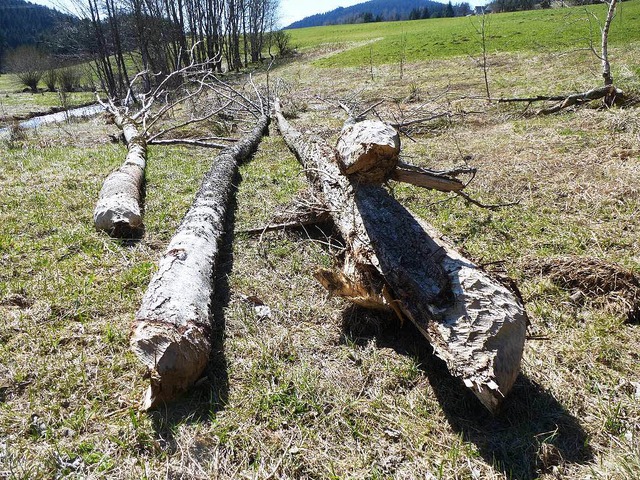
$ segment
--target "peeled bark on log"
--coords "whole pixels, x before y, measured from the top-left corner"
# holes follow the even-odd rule
[[[152,279],[136,315],[131,338],[131,348],[148,370],[151,382],[142,400],[142,408],[146,410],[172,398],[189,388],[200,376],[206,366],[211,351],[210,330],[210,304],[213,291],[213,275],[218,254],[218,242],[224,232],[224,223],[228,201],[233,190],[232,181],[240,161],[250,156],[256,149],[268,125],[268,116],[262,116],[249,136],[220,153],[213,161],[212,167],[206,175],[192,205],[169,244],[166,253],[159,263],[159,269]]]
[[[430,227],[417,219],[378,185],[353,182],[340,173],[335,151],[321,139],[299,133],[282,116],[276,102],[276,116],[279,128],[286,142],[303,166],[310,182],[323,195],[333,219],[347,246],[343,272],[321,270],[316,278],[329,290],[365,307],[391,309],[412,321],[433,346],[437,355],[444,359],[453,375],[460,377],[490,411],[495,412],[504,397],[510,390],[519,372],[526,327],[526,317],[523,306],[516,296],[441,241]]]
[[[466,186],[459,180],[442,175],[411,165],[399,162],[391,177],[393,180],[414,185],[415,186],[447,192],[451,191],[458,192]]]
[[[105,180],[100,192],[98,201],[94,210],[94,222],[96,229],[106,231],[109,235],[120,238],[132,238],[139,237],[144,230],[141,205],[146,165],[146,142],[144,136],[140,134],[136,125],[130,118],[116,115],[116,124],[122,128],[128,151],[123,165],[109,175]]]
[[[355,175],[360,182],[366,182],[381,183],[389,177],[396,167],[400,150],[400,140],[398,132],[392,127],[380,121],[365,120],[357,123],[348,123],[343,129],[337,142],[338,157],[340,171],[345,175]]]

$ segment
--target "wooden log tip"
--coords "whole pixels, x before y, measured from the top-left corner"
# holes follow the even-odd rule
[[[398,157],[400,150],[400,140],[399,135],[395,129],[389,125],[379,121],[363,121],[354,124],[350,124],[344,127],[337,142],[336,148],[339,154],[338,159],[338,165],[342,174],[350,176],[356,176],[359,182],[374,183],[381,183],[390,177],[398,163]]]
[[[147,410],[172,400],[195,383],[201,375],[207,364],[210,351],[210,343],[207,333],[201,328],[195,325],[178,328],[173,328],[169,325],[156,322],[139,322],[132,335],[131,342],[131,348],[140,360],[147,368],[150,384],[144,395],[140,406],[141,410]]]

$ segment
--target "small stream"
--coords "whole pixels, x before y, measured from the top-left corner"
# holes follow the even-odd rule
[[[66,122],[68,118],[76,118],[93,116],[104,111],[104,107],[100,103],[87,106],[74,108],[64,111],[35,117],[19,122],[19,125],[23,128],[32,129],[46,124]],[[8,134],[10,127],[0,128],[0,135]]]

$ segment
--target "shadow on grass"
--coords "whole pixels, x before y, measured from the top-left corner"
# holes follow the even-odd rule
[[[225,223],[225,232],[219,243],[219,255],[214,274],[214,289],[211,302],[211,342],[212,348],[208,364],[202,378],[192,390],[174,401],[161,407],[150,413],[157,437],[163,441],[173,453],[177,447],[173,433],[177,425],[209,422],[227,404],[229,389],[228,368],[225,352],[224,342],[226,321],[224,312],[230,301],[231,294],[228,280],[233,268],[234,261],[233,248],[235,219],[237,210],[236,191],[242,177],[237,173],[232,184],[236,186],[231,195]]]
[[[509,478],[524,480],[538,478],[541,474],[551,472],[554,466],[589,463],[593,458],[593,453],[588,444],[587,435],[577,419],[573,416],[549,393],[540,385],[521,374],[503,404],[500,412],[494,416],[489,413],[470,390],[458,379],[451,376],[444,362],[433,354],[433,349],[415,327],[409,323],[400,329],[395,320],[384,314],[376,314],[358,307],[350,307],[343,313],[343,329],[345,337],[358,344],[364,344],[373,339],[380,348],[393,348],[398,353],[416,359],[427,378],[448,422],[454,431],[462,434],[465,441],[475,444],[484,460]]]

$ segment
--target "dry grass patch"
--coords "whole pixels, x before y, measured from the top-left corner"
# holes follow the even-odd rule
[[[303,173],[273,128],[254,158],[241,167],[233,216],[216,280],[213,352],[205,376],[190,395],[147,415],[135,410],[145,382],[127,346],[129,325],[158,258],[179,223],[216,151],[156,147],[150,151],[145,208],[146,235],[138,244],[124,245],[93,231],[91,214],[103,177],[123,161],[124,147],[109,140],[114,131],[95,120],[85,124],[42,128],[0,158],[0,392],[0,478],[298,478],[631,479],[639,464],[640,428],[638,350],[640,330],[609,302],[576,302],[546,275],[529,275],[525,265],[565,256],[597,259],[637,274],[640,142],[636,110],[583,110],[545,118],[522,116],[522,108],[487,105],[482,98],[481,72],[466,58],[412,65],[401,80],[395,65],[378,67],[371,82],[363,69],[315,69],[305,62],[287,63],[270,74],[286,81],[283,97],[296,111],[295,125],[334,140],[346,116],[334,101],[358,97],[363,104],[384,99],[379,111],[386,116],[400,108],[450,108],[460,114],[427,126],[403,141],[405,159],[426,167],[445,168],[469,162],[480,169],[468,192],[485,201],[520,200],[516,206],[492,212],[466,205],[462,199],[399,185],[390,186],[398,199],[442,230],[479,263],[497,265],[518,280],[533,323],[521,374],[500,415],[492,418],[466,389],[450,376],[415,329],[328,297],[310,274],[317,266],[330,267],[341,244],[328,228],[269,232],[259,237],[240,232],[269,223],[277,209],[289,204],[307,187]],[[491,75],[504,75],[506,92],[526,91],[527,77],[547,70],[549,57],[502,55]],[[548,91],[571,84],[569,72],[549,84]],[[634,48],[620,54],[635,73]],[[256,309],[257,299],[271,310]]]

